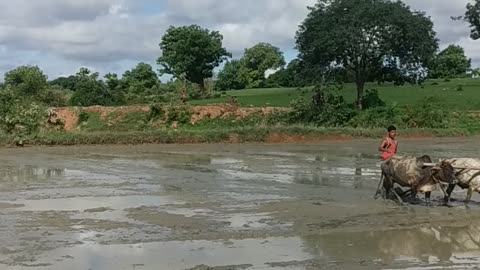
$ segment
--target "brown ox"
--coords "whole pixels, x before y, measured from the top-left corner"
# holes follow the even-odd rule
[[[401,203],[403,201],[393,188],[395,183],[401,186],[410,188],[412,199],[416,199],[417,192],[424,193],[427,206],[430,206],[431,201],[430,200],[431,192],[436,189],[437,185],[442,189],[446,198],[446,203],[449,204],[449,195],[446,194],[443,186],[447,186],[451,184],[456,184],[456,179],[454,173],[454,169],[450,163],[445,161],[441,162],[438,166],[432,167],[426,167],[422,165],[425,163],[433,163],[430,157],[425,155],[419,158],[409,156],[405,157],[395,156],[388,160],[382,163],[381,168],[382,172],[382,176],[384,179],[383,186],[386,192],[386,198],[389,198],[392,190]]]

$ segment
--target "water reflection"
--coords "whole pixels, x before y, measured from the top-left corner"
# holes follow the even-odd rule
[[[172,242],[151,243],[128,245],[115,245],[105,246],[93,244],[89,244],[53,250],[45,253],[36,263],[34,269],[101,269],[105,270],[134,269],[134,265],[141,265],[138,269],[150,270],[177,269],[188,269],[200,265],[216,266],[235,265],[245,265],[251,269],[266,269],[268,263],[278,263],[298,260],[300,261],[312,258],[301,249],[302,241],[297,238],[268,238],[262,239],[232,240],[227,243],[204,241]],[[23,269],[23,266],[8,268],[11,269]],[[221,269],[239,269],[233,266]]]
[[[391,266],[400,265],[414,265],[427,266],[444,265],[469,266],[474,262],[477,266],[480,262],[480,223],[459,227],[424,226],[419,228],[409,229],[367,232],[348,232],[325,235],[304,237],[304,242],[307,250],[321,260],[325,260],[345,262],[366,261],[371,264],[378,262]]]
[[[41,167],[25,165],[26,166],[0,166],[0,179],[1,185],[20,185],[29,182],[39,183],[53,178],[64,177],[65,175],[65,169],[55,168],[41,168]]]

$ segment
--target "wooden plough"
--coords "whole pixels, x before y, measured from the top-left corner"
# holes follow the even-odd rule
[[[454,169],[458,169],[475,170],[480,170],[480,167],[474,167],[458,166],[453,166]],[[423,163],[423,166],[426,167],[434,167],[438,165],[439,164],[433,163]]]

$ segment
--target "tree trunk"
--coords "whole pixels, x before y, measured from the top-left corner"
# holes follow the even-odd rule
[[[364,80],[360,79],[358,79],[356,80],[357,92],[357,106],[361,111],[363,108],[362,104],[364,93],[364,87],[365,83]]]
[[[201,94],[204,96],[206,95],[207,91],[205,84],[205,82],[202,78],[202,80],[198,82],[198,85],[200,89]]]

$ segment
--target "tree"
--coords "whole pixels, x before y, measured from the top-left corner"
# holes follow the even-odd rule
[[[475,0],[475,2],[473,3],[468,3],[467,6],[467,10],[465,14],[465,19],[470,23],[471,31],[471,38],[475,40],[480,39],[480,0]]]
[[[4,80],[6,86],[10,86],[16,89],[20,94],[27,95],[35,95],[39,94],[46,89],[47,85],[48,87],[47,76],[43,72],[38,66],[21,66],[5,73]]]
[[[302,87],[307,85],[308,83],[304,81],[303,71],[302,64],[301,60],[297,59],[293,59],[286,67],[279,70],[267,78],[267,85],[270,87]]]
[[[425,69],[438,47],[438,41],[435,37],[432,20],[420,12],[412,12],[409,7],[400,1],[376,0],[319,0],[315,6],[310,8],[310,13],[300,26],[296,36],[296,47],[299,51],[299,57],[308,67],[315,67],[324,71],[333,68],[341,67],[353,73],[357,90],[357,104],[360,109],[361,107],[365,83],[369,81],[378,81],[386,78],[387,72],[393,75],[388,77],[397,81],[418,81],[424,78]]]
[[[285,64],[285,60],[283,54],[279,48],[275,47],[268,43],[260,43],[250,48],[246,49],[243,56],[242,60],[243,66],[247,69],[245,73],[247,73],[250,78],[247,87],[250,88],[255,88],[261,86],[261,83],[266,80],[265,74],[267,70],[282,68]]]
[[[197,25],[192,25],[188,26],[176,27],[171,26],[162,38],[160,45],[162,52],[162,56],[156,61],[163,67],[159,70],[161,74],[171,74],[180,79],[184,77],[191,82],[198,84],[202,92],[206,92],[204,80],[212,77],[214,68],[218,66],[231,55],[226,49],[222,47],[223,36],[218,31],[211,31],[204,29]]]
[[[233,60],[227,62],[222,70],[218,73],[217,78],[215,85],[215,89],[219,91],[243,89],[246,87],[246,83],[240,78],[240,72],[242,68],[242,62],[239,60]]]
[[[72,105],[77,106],[108,105],[113,105],[115,102],[114,97],[103,82],[98,80],[99,75],[97,72],[93,73],[86,68],[81,68],[76,75],[78,80],[74,92],[70,101]]]
[[[160,81],[157,75],[153,70],[152,66],[148,64],[141,62],[136,67],[131,70],[127,71],[123,74],[122,83],[123,88],[128,92],[133,94],[140,95],[144,93],[154,87],[159,86]]]
[[[464,49],[460,46],[456,45],[450,45],[436,56],[431,69],[430,72],[431,73],[430,77],[435,78],[451,78],[460,76],[465,74],[470,69],[471,65],[471,59],[468,59],[465,55]]]
[[[49,82],[50,85],[56,85],[60,86],[65,89],[71,90],[75,89],[77,81],[77,77],[75,75],[71,75],[67,77],[60,77],[56,79]]]

